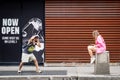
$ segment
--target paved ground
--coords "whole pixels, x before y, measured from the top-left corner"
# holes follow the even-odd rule
[[[60,75],[65,76],[95,76],[94,71],[94,65],[89,65],[91,64],[85,65],[83,65],[69,66],[70,65],[66,66],[62,67],[64,66],[61,64],[62,66],[53,66],[55,65],[51,66],[49,64],[49,68],[48,65],[46,67],[40,66],[40,68],[43,72],[48,71],[56,71],[58,73],[61,71],[62,74],[62,71],[64,71],[64,74],[63,75],[61,74],[56,74],[56,73],[54,74],[56,75],[52,74],[52,72],[48,72],[50,73],[46,75],[40,74],[40,76],[54,76],[58,75],[56,76],[62,76]],[[17,74],[18,66],[0,66],[0,72],[9,71],[14,71],[14,73],[15,71],[14,76],[24,76],[26,75],[19,75]],[[107,76],[119,76],[120,78],[120,66],[118,65],[111,65],[110,68],[110,75]],[[23,66],[22,70],[23,70],[24,73],[25,71],[28,72],[28,75],[30,71],[34,72],[35,70],[35,66],[25,66],[27,65]],[[0,75],[0,77],[3,76],[9,76],[4,73],[4,75]],[[103,74],[102,76],[104,76]],[[16,72],[16,75],[15,74]]]

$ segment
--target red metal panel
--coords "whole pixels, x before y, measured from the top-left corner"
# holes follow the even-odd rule
[[[88,1],[70,0],[46,0],[45,10],[46,12],[46,56],[46,62],[89,62],[89,56],[87,50],[87,45],[94,42],[91,34],[93,30],[99,30],[106,42],[107,46],[107,50],[111,51],[110,52],[110,58],[111,62],[120,62],[120,18],[120,1],[113,1],[115,0],[110,1],[106,0],[107,1]]]

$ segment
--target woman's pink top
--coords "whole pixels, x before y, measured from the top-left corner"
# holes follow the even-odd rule
[[[104,40],[102,36],[100,34],[97,38],[96,42],[97,50],[96,48],[96,53],[104,53],[102,52],[106,51],[106,45]]]

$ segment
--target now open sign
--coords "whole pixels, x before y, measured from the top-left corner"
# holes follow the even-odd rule
[[[38,61],[38,63],[44,63],[44,33],[45,21],[44,17],[45,13],[44,9],[45,7],[45,0],[9,0],[11,1],[6,0],[2,0],[0,4],[0,64],[4,63],[5,64],[19,64],[21,60],[22,53],[22,49],[23,45],[24,44],[28,41],[31,36],[36,34],[39,35],[39,39],[41,43],[40,43],[42,47],[41,47],[40,51],[34,52],[34,54]]]

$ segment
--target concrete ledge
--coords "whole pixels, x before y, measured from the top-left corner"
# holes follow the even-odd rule
[[[120,80],[120,77],[79,77],[78,80]]]
[[[0,80],[50,80],[50,78],[48,77],[3,77],[1,78],[0,76]]]
[[[79,67],[84,66],[91,66],[91,64],[89,63],[45,63],[44,66],[47,67],[78,67],[81,66]],[[120,66],[120,63],[109,63],[110,66]]]
[[[102,76],[92,76],[82,75],[84,76],[80,75],[82,76],[62,76],[64,77],[60,76],[56,77],[58,76],[51,76],[47,77],[35,76],[37,77],[33,76],[35,77],[29,76],[24,77],[26,76],[23,77],[19,77],[21,76],[17,77],[0,77],[0,80],[120,80],[120,76],[106,76],[108,75],[104,76],[100,75]]]
[[[96,71],[94,71],[96,75],[97,74],[110,74],[109,60],[109,51],[106,51],[102,53],[97,54],[99,53],[96,53],[95,67],[95,69],[94,70]]]

